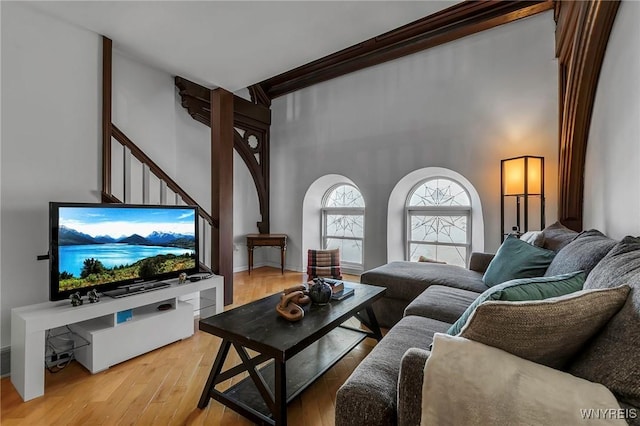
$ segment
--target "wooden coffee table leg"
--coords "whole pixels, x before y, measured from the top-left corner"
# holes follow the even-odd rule
[[[369,319],[369,324],[365,324],[370,328],[374,336],[378,341],[382,340],[382,334],[374,312],[371,306],[368,306],[366,309],[367,315]]]
[[[372,331],[369,337],[372,337],[378,341],[382,340],[382,331],[380,331],[380,325],[378,324],[378,320],[375,313],[373,313],[373,309],[370,305],[366,308],[367,314],[367,319],[362,315],[362,311],[358,312],[354,316],[370,330]]]
[[[285,362],[275,360],[275,402],[274,418],[276,426],[283,426],[287,424],[287,405],[286,382],[286,366]]]
[[[211,397],[211,391],[215,386],[215,381],[216,377],[220,374],[224,362],[227,356],[231,343],[225,339],[222,343],[217,355],[206,383],[202,393],[198,404],[198,408],[202,409],[207,406]]]

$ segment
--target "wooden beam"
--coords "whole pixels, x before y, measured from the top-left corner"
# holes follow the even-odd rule
[[[112,42],[109,38],[102,36],[102,53],[102,194],[112,194],[111,181],[111,137],[112,133],[111,129],[112,113]],[[103,197],[103,202],[112,202],[108,197]]]
[[[271,125],[271,110],[267,107],[261,105],[255,104],[240,97],[234,95],[234,112],[236,121],[246,119],[255,120],[262,124]]]
[[[272,99],[333,78],[408,55],[507,23],[553,9],[555,3],[549,0],[529,1],[506,1],[486,0],[484,1],[465,1],[396,29],[263,81],[259,83],[263,93]],[[251,96],[255,96],[258,92],[254,89]]]
[[[560,114],[559,198],[558,209],[558,219],[566,226],[577,231],[583,230],[584,173],[588,138],[597,85],[608,41],[620,2],[615,0],[594,0],[587,2],[577,2],[565,1],[559,2],[556,14],[557,25],[556,36],[556,51],[559,58],[559,72],[560,94],[559,98]]]
[[[212,228],[212,248],[217,247],[218,252],[212,256],[212,265],[225,280],[225,305],[233,304],[233,160],[234,138],[234,95],[226,90],[218,88],[210,91],[211,107],[211,188],[212,216],[217,217],[219,221],[219,229]]]
[[[234,115],[234,126],[245,132],[243,136],[236,132],[234,138],[234,147],[245,163],[251,174],[258,194],[261,219],[257,224],[258,232],[263,233],[270,233],[269,194],[269,175],[270,159],[269,134],[271,119],[271,112],[269,107],[261,103],[256,104],[234,95],[233,103]],[[211,127],[211,90],[178,76],[174,78],[181,97],[181,104],[195,120]],[[257,141],[257,146],[252,147],[248,139],[253,136]],[[252,87],[260,98],[260,88]]]

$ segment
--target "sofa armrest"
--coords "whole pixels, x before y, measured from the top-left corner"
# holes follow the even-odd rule
[[[399,376],[398,385],[397,418],[399,426],[419,426],[421,421],[422,393],[425,364],[430,354],[427,350],[416,348],[409,348],[402,357]]]
[[[470,270],[478,272],[483,273],[485,272],[489,264],[495,255],[496,254],[473,252],[470,257],[469,268]]]

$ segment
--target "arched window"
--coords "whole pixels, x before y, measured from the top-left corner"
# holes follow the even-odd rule
[[[340,248],[341,264],[344,270],[362,271],[363,259],[364,225],[364,216],[365,202],[360,192],[355,186],[348,184],[339,184],[329,189],[324,195],[322,203],[322,243],[324,249]]]
[[[471,247],[471,198],[462,185],[455,181],[444,177],[437,177],[425,180],[416,185],[409,194],[406,201],[406,259],[410,261],[418,261],[421,256],[430,259],[444,262],[455,265],[466,266]]]

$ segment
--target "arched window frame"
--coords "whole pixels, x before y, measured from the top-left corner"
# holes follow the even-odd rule
[[[364,251],[364,237],[365,215],[365,206],[364,199],[360,190],[353,184],[345,182],[341,182],[330,187],[325,193],[322,198],[321,219],[321,236],[323,249],[329,249],[328,242],[330,239],[334,239],[354,241],[359,241],[361,252],[361,257],[360,262],[345,261],[341,252],[341,268],[347,272],[357,273],[363,271]],[[362,216],[362,237],[352,237],[332,235],[328,235],[328,217],[333,215],[354,216]],[[331,207],[327,206],[330,195],[337,189],[343,186],[351,187],[356,190],[363,199],[364,207]]]
[[[468,265],[472,244],[472,197],[465,185],[455,179],[445,176],[432,176],[423,179],[413,186],[407,195],[405,202],[405,212],[404,217],[405,227],[404,240],[405,260],[411,261],[411,244],[454,247],[462,247],[465,249],[464,266]],[[466,237],[464,243],[442,242],[438,241],[434,242],[427,242],[420,240],[412,240],[411,217],[426,214],[436,214],[439,216],[462,216],[466,217]],[[411,199],[416,191],[428,182],[439,179],[452,182],[459,186],[464,192],[469,203],[464,206],[416,206],[410,205]],[[437,256],[435,260],[441,260]]]

